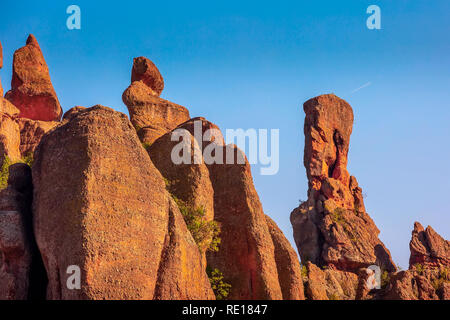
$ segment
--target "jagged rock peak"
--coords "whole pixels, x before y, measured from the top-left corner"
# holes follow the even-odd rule
[[[36,38],[33,34],[29,34],[29,35],[26,41],[26,45],[32,45],[40,49],[40,47]]]
[[[409,263],[411,268],[416,264],[420,264],[430,266],[440,266],[438,265],[450,266],[450,242],[441,237],[430,225],[425,229],[419,222],[415,222],[410,243],[410,248],[411,254]]]
[[[20,117],[27,118],[34,120],[53,121],[59,121],[62,114],[62,110],[50,78],[48,67],[44,58],[42,52],[36,39],[32,34],[27,39],[25,46],[19,49],[14,53],[13,66],[13,72],[11,84],[11,90],[6,93],[5,98],[15,105],[20,111]]]

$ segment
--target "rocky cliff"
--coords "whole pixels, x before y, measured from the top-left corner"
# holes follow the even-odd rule
[[[156,65],[146,57],[134,58],[131,70],[131,83],[121,96],[130,116],[104,106],[74,107],[63,114],[43,54],[35,37],[30,34],[24,47],[14,53],[11,89],[0,102],[0,300],[47,299],[288,299],[292,300],[365,299],[450,299],[450,244],[429,227],[415,223],[410,246],[411,254],[409,270],[397,271],[388,250],[378,237],[379,231],[365,209],[362,191],[356,179],[347,170],[347,159],[354,114],[348,103],[332,94],[319,96],[305,102],[305,143],[304,160],[308,181],[308,199],[291,213],[295,242],[302,262],[278,226],[264,211],[253,183],[250,165],[244,153],[234,145],[225,145],[223,135],[218,126],[202,117],[191,118],[187,108],[162,98],[164,80]],[[373,287],[375,276],[380,276],[380,287]],[[4,63],[0,45],[0,69]],[[372,266],[377,266],[382,274],[376,274]]]
[[[36,38],[30,35],[25,46],[14,53],[11,89],[1,101],[0,159],[9,173],[0,197],[0,251],[2,255],[0,267],[0,299],[25,299],[29,298],[68,299],[304,299],[300,264],[294,250],[277,226],[264,212],[254,187],[249,164],[242,152],[234,146],[225,146],[219,128],[204,118],[190,118],[187,108],[159,97],[164,87],[163,77],[153,62],[144,57],[134,58],[130,85],[123,94],[123,100],[129,111],[129,116],[99,105],[90,108],[74,107],[63,114],[49,76],[49,71]],[[188,147],[194,155],[190,163],[175,163],[170,156],[177,144],[172,138],[181,131],[191,138]],[[246,160],[240,164],[222,164],[205,161],[202,151],[208,147],[212,150],[231,151]],[[72,270],[80,270],[80,281],[71,286]],[[17,179],[19,167],[27,178]],[[195,128],[198,124],[202,136],[199,140]],[[205,143],[203,135],[210,137]]]

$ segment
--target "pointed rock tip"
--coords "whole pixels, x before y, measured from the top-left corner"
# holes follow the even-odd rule
[[[29,35],[26,42],[27,45],[33,45],[39,47],[39,46],[38,42],[36,38],[33,34],[29,34]]]
[[[421,225],[422,224],[416,221],[415,223],[414,221],[414,231],[419,232],[424,231],[424,227]]]

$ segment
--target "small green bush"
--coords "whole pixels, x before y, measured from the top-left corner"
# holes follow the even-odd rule
[[[26,164],[31,167],[32,167],[34,161],[33,157],[33,153],[31,152],[27,153],[22,159],[21,162],[25,163]]]
[[[335,293],[330,293],[332,294],[327,294],[329,300],[340,300],[339,296]]]
[[[221,238],[219,237],[220,231],[220,225],[215,221],[206,221],[205,218],[206,212],[204,207],[200,207],[195,209],[189,206],[183,201],[173,196],[173,197],[179,208],[181,212],[186,223],[187,227],[195,241],[200,251],[203,252],[207,250],[215,252],[219,251],[219,246],[221,242]]]
[[[19,162],[24,163],[31,167],[32,166],[34,161],[32,152],[30,152],[20,160],[18,161],[12,161],[6,154],[4,157],[3,163],[0,172],[0,190],[6,188],[8,183],[9,171],[9,167],[14,164]]]
[[[146,151],[147,149],[148,151],[148,148],[152,145],[150,143],[144,142],[143,141],[142,145]]]
[[[331,214],[331,218],[333,222],[340,224],[346,223],[345,222],[345,220],[343,216],[344,214],[344,209],[340,208],[336,208]]]
[[[440,271],[440,278],[444,279],[446,281],[450,281],[450,270],[449,268],[445,268]]]
[[[212,289],[215,295],[217,300],[223,300],[227,298],[231,290],[231,285],[223,281],[224,277],[223,274],[219,269],[215,268],[213,269],[209,267],[207,267],[207,272],[211,286]]]
[[[13,161],[6,155],[5,155],[1,169],[0,176],[0,189],[3,189],[7,187],[7,183],[9,175],[9,166],[13,164]]]
[[[302,265],[301,270],[301,275],[303,279],[307,279],[308,277],[308,271],[306,266],[304,265]]]
[[[382,271],[381,278],[381,288],[384,288],[389,284],[390,280],[390,275],[388,271],[384,271],[383,273]]]
[[[422,275],[424,271],[424,266],[422,264],[418,263],[414,265],[415,269],[416,272],[420,275]]]
[[[434,279],[432,282],[432,286],[433,286],[435,290],[439,290],[443,288],[444,283],[450,282],[450,278],[449,269],[447,268],[445,268],[441,270],[438,278]]]

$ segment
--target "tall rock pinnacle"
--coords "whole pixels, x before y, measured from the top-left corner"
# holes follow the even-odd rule
[[[308,192],[308,200],[303,203],[291,213],[291,222],[293,226],[295,240],[303,263],[310,261],[317,265],[331,267],[339,270],[355,272],[360,268],[375,264],[388,271],[393,271],[395,267],[389,252],[378,238],[379,230],[365,210],[361,189],[358,185],[356,178],[350,175],[347,170],[347,157],[353,122],[353,112],[351,106],[345,101],[332,94],[317,96],[304,103],[304,110],[306,115],[304,127],[305,139],[304,164],[306,169],[309,187]]]
[[[34,120],[53,121],[59,121],[62,114],[62,110],[50,79],[49,71],[38,42],[34,36],[30,35],[26,42],[26,46],[19,49],[14,53],[13,68],[13,72],[11,84],[11,90],[6,93],[5,98],[14,104],[20,111],[20,117]]]

